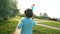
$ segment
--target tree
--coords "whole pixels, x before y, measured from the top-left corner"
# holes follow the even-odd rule
[[[0,21],[7,20],[8,18],[16,16],[19,12],[19,10],[17,8],[16,3],[17,5],[16,0],[12,1],[14,0],[0,0]]]
[[[57,21],[60,21],[60,18],[57,18]]]
[[[43,19],[48,19],[49,18],[47,14],[48,13],[43,13],[43,16],[42,13],[40,13],[40,18]]]
[[[43,15],[44,17],[48,17],[47,13],[44,13]]]

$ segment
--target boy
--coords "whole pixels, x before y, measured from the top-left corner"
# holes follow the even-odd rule
[[[19,30],[21,27],[21,33],[19,34],[32,34],[32,30],[34,25],[35,25],[35,23],[32,19],[33,15],[33,13],[32,9],[29,9],[25,10],[24,14],[25,12],[25,18],[21,20],[21,24],[20,22],[18,26],[17,26]]]

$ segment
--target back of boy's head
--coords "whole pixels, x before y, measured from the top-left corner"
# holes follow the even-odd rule
[[[26,16],[26,17],[31,18],[33,16],[33,12],[32,9],[26,9],[28,10],[24,10],[26,11],[24,12]]]

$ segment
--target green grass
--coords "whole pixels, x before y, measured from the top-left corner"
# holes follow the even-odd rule
[[[14,31],[18,23],[18,21],[13,19],[11,19],[9,20],[4,22],[0,22],[0,34],[13,34]]]
[[[39,26],[35,26],[33,30],[33,34],[60,34],[60,30],[56,30],[44,27]]]
[[[60,22],[56,21],[48,20],[40,19],[36,19],[36,18],[33,20],[38,21],[38,24],[43,24],[51,26],[58,27],[60,28]],[[37,22],[36,21],[36,23],[37,23]]]
[[[8,21],[2,22],[0,22],[0,34],[13,34],[13,32],[14,32],[16,27],[18,23],[18,20],[15,20],[15,18],[9,20]],[[33,32],[33,34],[60,34],[60,31],[58,30],[51,29],[39,26],[35,26]],[[16,19],[18,19],[22,18],[20,17],[18,18],[17,16]],[[55,23],[54,27],[56,25]],[[52,24],[53,25],[55,22]],[[51,24],[50,22],[49,24]],[[41,21],[41,23],[42,23],[42,22]],[[60,23],[60,22],[59,21],[59,23]],[[58,24],[58,26],[59,26],[59,25]]]
[[[45,22],[38,22],[41,24],[49,25],[50,26],[59,27],[60,29],[60,22],[54,21],[47,21]]]

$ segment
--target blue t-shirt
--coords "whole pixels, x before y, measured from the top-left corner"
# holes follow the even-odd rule
[[[32,34],[32,30],[34,25],[35,25],[35,23],[31,18],[27,18],[27,17],[23,19],[22,19],[18,26],[17,25],[18,29],[22,28],[21,33],[19,34]]]

